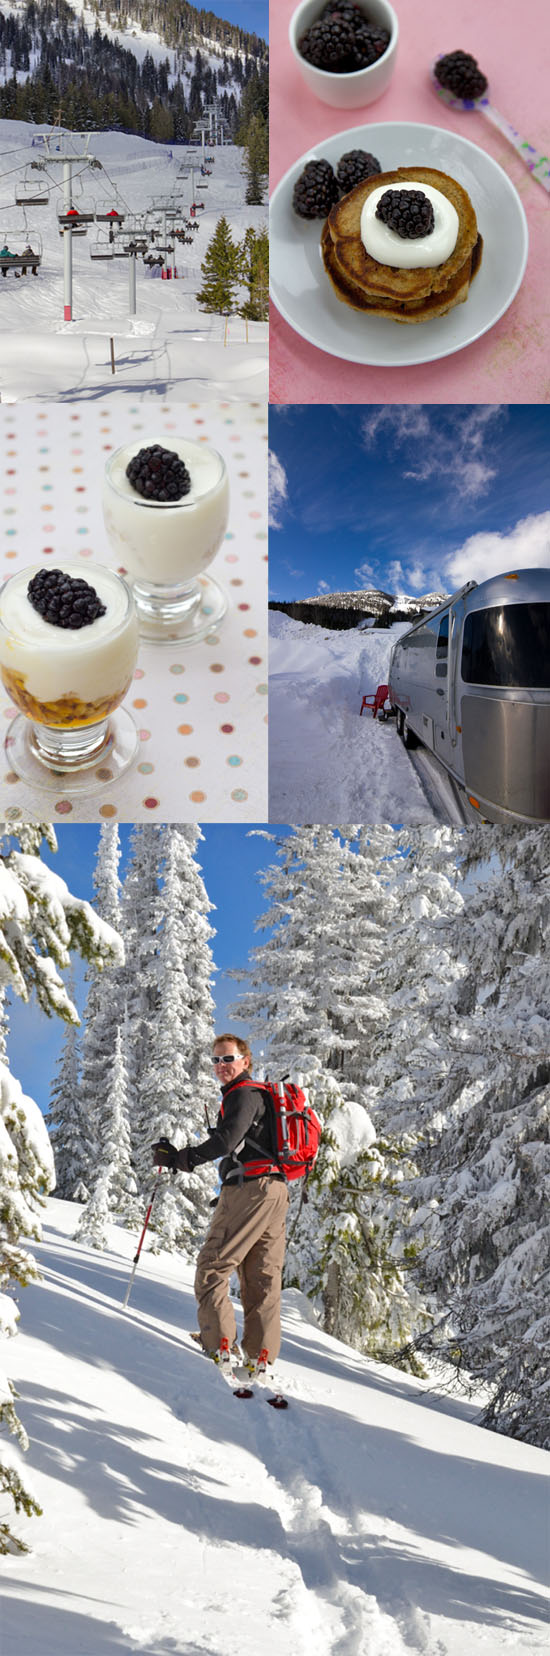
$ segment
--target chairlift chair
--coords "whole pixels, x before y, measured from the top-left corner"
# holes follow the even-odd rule
[[[120,209],[112,204],[103,203],[100,208],[96,208],[95,217],[98,222],[104,222],[113,224],[123,224],[126,214]]]
[[[89,251],[91,259],[95,261],[111,261],[114,255],[114,248],[106,233],[100,233],[90,245]]]
[[[32,175],[41,170],[38,163],[31,164],[25,168],[23,178],[16,184],[15,195],[15,204],[23,206],[48,205],[50,192],[47,180],[40,180]]]
[[[33,232],[32,241],[28,240],[25,246],[15,251],[8,250],[4,255],[0,247],[0,272],[4,278],[10,270],[19,275],[26,275],[29,269],[33,275],[38,275],[38,269],[42,261],[43,246],[41,237]],[[7,248],[7,236],[2,237],[2,245]],[[23,238],[20,234],[17,238],[18,242],[22,242]]]
[[[75,234],[87,235],[87,225],[94,222],[95,212],[91,205],[83,200],[78,208],[72,203],[68,208],[60,202],[57,208],[58,225],[61,234],[68,228]]]

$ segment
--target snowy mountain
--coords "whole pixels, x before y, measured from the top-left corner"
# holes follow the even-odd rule
[[[413,621],[443,603],[448,595],[444,593],[432,593],[416,597],[404,594],[395,595],[379,589],[362,589],[356,591],[319,594],[311,598],[287,602],[281,601],[272,601],[269,607],[273,610],[279,610],[297,620],[326,627],[347,628],[356,626],[359,620],[372,618],[376,621],[394,622],[409,619]]]
[[[257,37],[188,5],[136,3],[130,13],[127,5],[91,6],[79,0],[11,0],[0,7],[0,116],[35,121],[60,121],[75,130],[113,127],[169,142],[191,140],[197,120],[216,99],[228,133],[234,138],[244,111],[244,124],[258,107],[267,119],[267,48]]]
[[[46,1238],[38,1251],[45,1281],[25,1291],[22,1333],[8,1345],[11,1371],[22,1397],[18,1406],[32,1442],[24,1473],[32,1478],[44,1517],[18,1521],[32,1550],[25,1558],[4,1558],[3,1656],[123,1656],[221,1656],[282,1656],[466,1656],[540,1656],[546,1644],[546,1456],[538,1449],[479,1429],[477,1407],[390,1368],[374,1364],[319,1330],[308,1302],[293,1289],[284,1294],[284,1343],[279,1374],[291,1407],[276,1415],[259,1395],[240,1403],[194,1346],[187,1331],[195,1327],[191,1270],[174,1255],[143,1253],[127,1312],[121,1310],[137,1238],[112,1225],[107,1252],[100,1255],[74,1242],[77,1207],[54,1200],[48,1204]]]

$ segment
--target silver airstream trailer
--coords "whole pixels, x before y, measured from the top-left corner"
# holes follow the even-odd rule
[[[478,585],[472,581],[399,638],[392,652],[389,671],[389,699],[397,717],[397,729],[407,747],[421,743],[431,749],[462,791],[466,817],[491,821],[532,823],[550,820],[550,567],[501,574]]]

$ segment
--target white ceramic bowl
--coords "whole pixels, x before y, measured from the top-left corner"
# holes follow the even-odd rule
[[[289,30],[290,45],[305,82],[311,91],[323,102],[337,108],[346,109],[366,106],[380,97],[387,89],[394,70],[398,39],[398,24],[396,15],[388,0],[355,0],[369,21],[387,29],[390,34],[390,40],[384,55],[373,64],[353,72],[340,74],[322,70],[309,63],[300,53],[298,43],[310,25],[320,17],[324,0],[301,0],[290,21]]]

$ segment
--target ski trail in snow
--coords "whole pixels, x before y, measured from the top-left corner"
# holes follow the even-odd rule
[[[332,1656],[405,1656],[413,1650],[421,1656],[446,1656],[446,1647],[439,1638],[432,1640],[429,1617],[404,1601],[389,1612],[378,1600],[375,1589],[371,1593],[349,1579],[349,1568],[354,1569],[358,1549],[357,1542],[366,1535],[364,1516],[355,1508],[349,1510],[349,1494],[334,1480],[334,1468],[324,1446],[325,1435],[320,1407],[312,1403],[312,1415],[304,1419],[307,1397],[301,1401],[288,1389],[291,1410],[281,1419],[273,1419],[258,1397],[253,1422],[256,1443],[265,1465],[271,1499],[281,1517],[287,1540],[289,1557],[298,1565],[305,1587],[324,1600],[328,1609],[339,1617],[330,1626],[328,1652]],[[311,1468],[315,1468],[317,1479],[312,1479]]]

